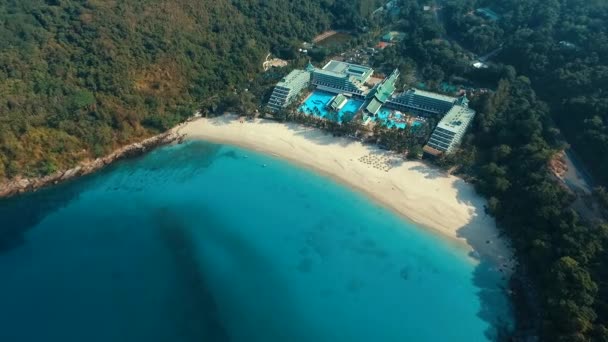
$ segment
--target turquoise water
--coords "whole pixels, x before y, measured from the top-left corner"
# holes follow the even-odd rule
[[[343,108],[335,115],[335,113],[331,113],[327,108],[329,104],[335,95],[331,93],[323,91],[315,90],[304,102],[299,108],[300,112],[319,117],[340,122],[351,120],[364,103],[363,101],[350,98]],[[396,128],[405,129],[408,125],[403,122],[395,122],[389,118],[390,110],[382,106],[374,120],[390,128]],[[422,125],[417,121],[413,123],[414,127]],[[397,118],[403,114],[396,114]]]
[[[376,117],[374,117],[374,120],[390,128],[396,128],[405,129],[407,126],[407,124],[403,122],[396,122],[392,120],[389,116],[392,110],[382,107],[378,112]],[[413,121],[412,126],[415,127],[419,127],[423,123],[417,120]],[[401,119],[405,114],[399,113],[395,113],[395,118]]]
[[[300,107],[300,111],[309,114],[328,119],[335,120],[336,117],[332,117],[327,108],[335,94],[317,90],[312,93]],[[349,121],[359,109],[363,103],[363,101],[352,99],[348,99],[347,103],[344,106],[337,114],[338,122]]]
[[[493,336],[497,321],[510,321],[500,275],[484,262],[474,264],[462,249],[403,220],[359,194],[328,179],[277,159],[231,146],[194,142],[159,149],[139,159],[121,162],[96,175],[22,197],[0,201],[0,275],[0,323],[0,341],[101,341],[483,341]]]
[[[402,122],[393,122],[393,120],[389,119],[389,116],[391,112],[392,111],[383,107],[379,110],[375,119],[375,120],[380,122],[384,125],[390,128],[398,128],[403,129],[407,127],[407,124]],[[401,118],[402,114],[396,114],[396,118]]]

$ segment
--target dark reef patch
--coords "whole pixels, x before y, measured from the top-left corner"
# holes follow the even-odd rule
[[[198,262],[196,248],[193,243],[193,239],[187,227],[181,223],[177,216],[166,209],[159,209],[156,214],[158,225],[163,240],[174,259],[174,263],[176,276],[182,287],[181,291],[175,291],[175,306],[177,310],[174,322],[178,325],[178,330],[185,341],[216,341],[221,342],[230,340],[227,332],[222,325],[221,319],[218,315],[218,308],[212,293],[208,288],[203,270]]]

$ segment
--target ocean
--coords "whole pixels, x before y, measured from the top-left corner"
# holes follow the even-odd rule
[[[512,320],[501,274],[489,262],[472,260],[461,246],[400,217],[356,191],[316,173],[271,156],[231,146],[198,141],[163,147],[138,158],[119,162],[98,173],[26,195],[0,201],[0,342],[143,341],[480,341],[496,339],[498,330],[510,325]]]

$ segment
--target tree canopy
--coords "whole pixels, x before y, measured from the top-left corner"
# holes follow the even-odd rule
[[[458,167],[488,199],[487,211],[496,217],[501,230],[511,239],[520,263],[514,277],[518,318],[517,336],[524,337],[532,331],[546,341],[608,341],[608,274],[602,266],[608,259],[608,225],[603,221],[587,221],[573,208],[574,195],[557,182],[549,169],[549,163],[569,142],[583,158],[598,182],[605,185],[608,180],[608,106],[606,102],[608,55],[608,7],[606,1],[559,0],[445,0],[441,10],[424,9],[427,2],[415,0],[400,0],[400,15],[384,17],[387,24],[405,33],[405,40],[383,50],[374,60],[377,67],[395,65],[435,89],[443,82],[467,82],[492,88],[493,92],[472,96],[470,105],[477,110],[475,121],[459,152],[440,160],[440,164]],[[472,67],[474,61],[491,52],[496,53],[486,70]],[[599,188],[594,196],[605,206],[607,202],[604,188]]]
[[[363,14],[379,2],[370,0],[350,1],[317,0],[295,1],[269,0],[177,0],[171,1],[149,0],[115,1],[37,0],[7,0],[0,9],[0,179],[11,178],[18,175],[35,176],[71,166],[82,159],[100,156],[117,147],[169,128],[193,113],[198,106],[215,106],[230,93],[248,88],[261,70],[262,61],[268,52],[278,53],[283,49],[293,50],[294,44],[311,38],[334,24],[347,28],[355,28],[345,20],[346,16],[358,25],[364,23]]]

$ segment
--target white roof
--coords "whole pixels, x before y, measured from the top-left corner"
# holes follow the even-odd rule
[[[455,97],[449,96],[432,92],[422,90],[414,88],[412,88],[407,92],[412,92],[415,94],[430,98],[431,98],[447,102],[454,102],[458,99]]]
[[[466,128],[469,123],[475,116],[475,111],[467,107],[459,106],[461,105],[454,105],[442,119],[439,123],[437,127],[453,132],[457,132],[461,130]]]

